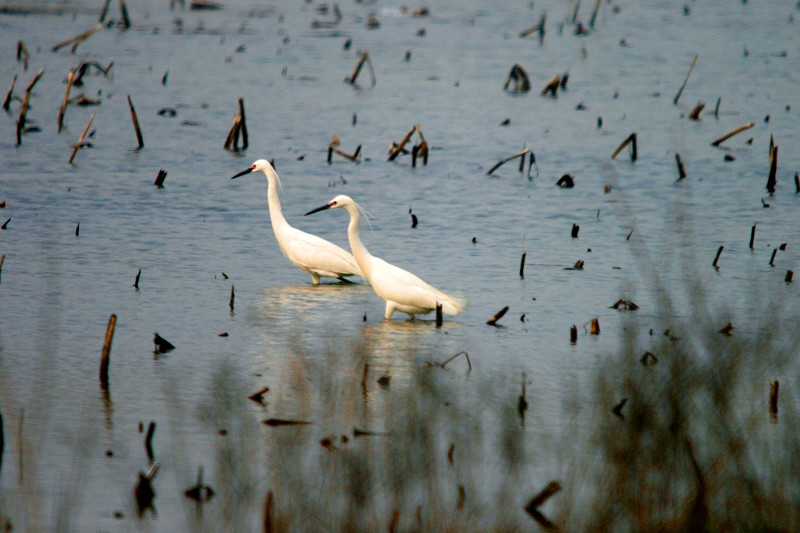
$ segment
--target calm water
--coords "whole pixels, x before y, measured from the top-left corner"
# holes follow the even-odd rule
[[[166,2],[130,2],[131,29],[105,28],[80,45],[75,53],[50,47],[95,25],[101,2],[42,2],[50,13],[0,17],[0,82],[5,90],[17,74],[17,96],[41,67],[45,73],[34,89],[28,119],[39,128],[14,146],[18,100],[0,121],[0,219],[12,219],[1,233],[0,330],[1,409],[6,439],[0,487],[7,510],[37,493],[46,530],[51,510],[70,500],[68,484],[79,478],[85,485],[69,520],[85,529],[128,530],[135,522],[132,495],[137,473],[148,465],[138,424],[156,421],[158,516],[138,526],[160,530],[184,527],[177,510],[201,463],[211,484],[216,432],[199,415],[213,406],[209,380],[223,362],[242,397],[269,385],[270,407],[243,406],[257,421],[266,416],[319,420],[326,415],[318,404],[297,402],[297,382],[314,390],[321,374],[361,374],[352,358],[333,365],[321,352],[366,338],[373,376],[389,373],[399,388],[414,369],[466,349],[474,366],[471,375],[456,360],[454,390],[490,405],[514,405],[525,372],[538,425],[526,431],[556,440],[566,426],[584,423],[566,405],[590,405],[592,380],[619,346],[626,315],[608,307],[620,298],[635,300],[642,351],[648,348],[649,335],[691,320],[690,283],[703,283],[707,308],[722,311],[742,334],[757,332],[763,311],[781,304],[788,331],[798,326],[797,284],[783,283],[786,269],[798,270],[800,198],[792,180],[800,165],[797,122],[800,51],[794,3],[691,2],[689,16],[675,1],[603,3],[592,36],[574,36],[563,2],[508,2],[490,9],[478,2],[434,2],[426,19],[404,15],[399,4],[339,4],[344,18],[335,30],[311,29],[313,20],[333,20],[306,2],[227,1],[221,11],[168,10]],[[228,179],[258,158],[274,159],[283,183],[283,211],[291,224],[346,246],[346,215],[339,211],[301,217],[337,194],[349,194],[375,217],[361,233],[371,252],[418,274],[432,284],[469,300],[468,310],[436,330],[430,320],[383,322],[383,305],[366,284],[310,286],[310,279],[283,258],[270,230],[263,176]],[[114,64],[109,79],[93,73],[71,91],[103,102],[97,107],[69,106],[64,132],[57,134],[56,120],[67,73],[82,60]],[[418,123],[432,148],[429,165],[412,168],[408,156],[387,164],[387,147]],[[119,315],[112,353],[110,406],[101,399],[96,370],[109,314]],[[240,97],[245,99],[250,148],[237,154],[222,149]],[[511,162],[487,177],[489,167],[526,146],[535,152],[539,173],[529,180]],[[344,83],[362,49],[369,51],[378,82],[372,89],[364,71],[358,89]],[[501,87],[515,62],[529,71],[533,91],[509,96]],[[326,161],[327,144],[335,133],[347,152],[361,145],[364,162]],[[770,135],[779,147],[778,189],[772,197],[766,193]],[[94,111],[92,145],[68,164],[71,148]],[[537,94],[553,75],[569,72],[568,90],[551,99]],[[612,150],[632,132],[638,132],[638,160],[631,164],[627,150],[611,161]],[[547,12],[545,43],[517,37]],[[138,151],[125,96],[134,100],[146,146]],[[658,287],[674,298],[677,323],[664,324]],[[178,347],[168,355],[152,356],[154,330]],[[756,125],[714,149],[712,140],[748,121]],[[19,419],[31,466],[19,473]],[[677,106],[672,102],[696,53],[700,57]],[[31,52],[27,71],[13,54],[20,38]],[[511,309],[495,329],[484,322],[505,305]],[[559,475],[555,454],[542,465],[543,477]],[[689,178],[677,184],[676,151],[684,160]],[[699,100],[707,104],[699,122],[685,117]],[[553,185],[565,172],[576,177],[573,190]],[[599,317],[602,335],[589,336],[583,325]],[[169,172],[163,190],[152,185],[160,168]],[[718,272],[710,266],[720,244],[725,246]],[[11,518],[21,529],[38,523],[21,515]],[[524,280],[518,274],[521,252],[528,252]],[[770,267],[771,251],[781,243],[789,243]],[[375,31],[365,27],[370,12],[382,23]],[[758,224],[754,250],[747,249],[752,224]],[[580,329],[577,345],[569,344],[569,326]],[[583,271],[564,270],[579,260],[586,262]],[[177,110],[174,118],[157,114],[163,107]],[[591,6],[584,2],[580,19],[588,20]],[[411,230],[410,207],[420,220]],[[380,428],[377,416],[361,422]],[[235,285],[235,310],[227,305]],[[312,443],[329,430],[319,426]],[[139,291],[131,287],[141,268]],[[114,1],[108,17],[119,18]]]

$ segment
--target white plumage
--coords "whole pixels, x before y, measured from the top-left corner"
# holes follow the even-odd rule
[[[434,310],[437,304],[441,304],[444,314],[455,315],[464,309],[466,301],[449,296],[428,284],[415,275],[370,254],[362,242],[359,235],[360,207],[347,195],[338,195],[327,204],[311,211],[306,215],[330,208],[345,208],[350,216],[348,231],[349,243],[354,256],[365,278],[369,281],[377,295],[386,302],[385,318],[389,320],[395,311],[400,311],[409,315],[413,319],[416,314],[426,314]]]
[[[280,180],[272,165],[264,159],[256,161],[247,169],[232,177],[234,179],[252,172],[262,171],[267,178],[268,186],[268,203],[271,222],[276,239],[284,255],[299,268],[311,275],[313,284],[318,285],[321,277],[328,277],[343,279],[347,276],[357,275],[363,277],[361,270],[353,256],[342,248],[326,240],[293,227],[287,222],[282,213],[277,187]]]

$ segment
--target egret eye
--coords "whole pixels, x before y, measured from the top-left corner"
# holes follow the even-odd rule
[[[333,206],[337,205],[337,202],[335,201],[333,201],[328,205]]]

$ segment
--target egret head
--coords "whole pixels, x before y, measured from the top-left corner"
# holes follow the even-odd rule
[[[349,205],[355,205],[355,203],[349,196],[343,195],[338,195],[326,204],[310,211],[306,215],[306,216],[320,211],[332,208],[341,208],[346,207]]]
[[[264,171],[268,169],[272,169],[271,164],[267,160],[263,159],[259,159],[253,163],[250,167],[232,177],[231,180],[239,177],[253,172]]]

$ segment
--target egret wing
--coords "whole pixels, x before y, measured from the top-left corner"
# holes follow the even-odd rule
[[[308,270],[324,272],[333,275],[363,275],[352,255],[340,247],[322,238],[296,229],[290,236],[285,252],[288,257],[299,266]]]

